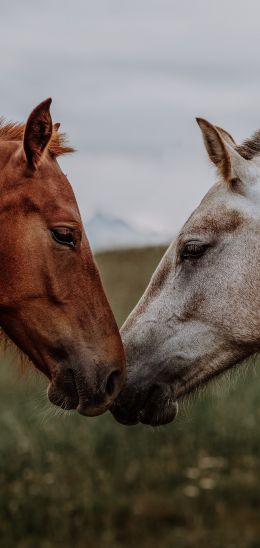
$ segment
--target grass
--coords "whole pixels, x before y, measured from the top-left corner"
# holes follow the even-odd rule
[[[256,368],[252,365],[243,369],[237,382],[229,381],[227,376],[218,389],[210,388],[195,401],[188,404],[174,424],[157,429],[140,426],[128,428],[118,425],[110,415],[89,420],[73,414],[60,416],[46,404],[45,381],[36,375],[19,378],[13,365],[7,359],[1,369],[0,398],[0,548],[47,548],[51,547],[102,548],[140,547],[145,548],[169,547],[256,548],[260,546],[260,491],[257,486],[260,470],[260,380]],[[104,253],[97,257],[107,292],[120,324],[140,296],[163,252],[163,248]]]

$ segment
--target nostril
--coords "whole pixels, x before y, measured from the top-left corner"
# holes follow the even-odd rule
[[[114,393],[117,387],[119,379],[121,375],[121,372],[118,370],[114,370],[109,376],[107,380],[106,389],[106,394],[111,397]]]
[[[71,387],[74,392],[74,393],[78,395],[78,390],[76,382],[74,370],[70,368],[69,367],[67,371],[68,379],[68,383],[70,383]]]

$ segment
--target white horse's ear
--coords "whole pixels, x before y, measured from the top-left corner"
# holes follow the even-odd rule
[[[217,128],[206,120],[201,118],[195,118],[201,130],[205,146],[210,159],[216,166],[221,176],[226,180],[230,180],[232,174],[230,156],[225,142]]]
[[[218,126],[216,126],[217,131],[218,131],[223,139],[232,146],[236,146],[236,143],[234,139],[231,135],[231,134],[227,132],[227,131],[222,128]]]
[[[221,177],[229,184],[234,178],[240,178],[247,169],[247,162],[235,149],[235,142],[229,133],[224,130],[213,125],[206,120],[201,118],[195,118],[202,132],[204,143],[210,159],[216,166]]]

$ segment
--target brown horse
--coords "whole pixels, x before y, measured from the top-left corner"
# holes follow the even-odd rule
[[[33,110],[26,125],[0,123],[0,178],[1,194],[0,203],[1,225],[0,258],[0,326],[7,337],[25,353],[38,369],[44,373],[50,381],[48,395],[51,402],[65,409],[77,409],[80,413],[91,416],[101,414],[109,407],[120,390],[124,377],[125,364],[122,346],[117,326],[102,287],[101,281],[84,230],[75,198],[69,182],[57,163],[56,157],[73,150],[65,144],[64,135],[58,133],[59,123],[53,126],[50,111],[51,99],[47,99]]]

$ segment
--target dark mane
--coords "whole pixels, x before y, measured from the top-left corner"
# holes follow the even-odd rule
[[[253,136],[245,140],[241,145],[237,145],[236,148],[237,152],[244,158],[248,160],[252,159],[255,156],[260,154],[260,130],[257,130],[253,135]]]
[[[11,122],[7,122],[2,118],[0,118],[0,141],[22,141],[24,133],[25,125],[20,123]],[[51,155],[55,157],[65,154],[74,152],[73,148],[67,145],[67,139],[65,133],[59,133],[54,126],[52,136],[48,146],[48,150]]]

